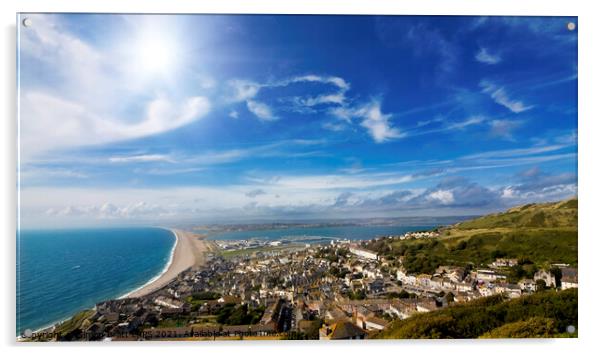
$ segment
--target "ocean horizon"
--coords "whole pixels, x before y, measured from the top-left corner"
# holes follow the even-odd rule
[[[175,243],[175,237],[170,230],[152,227],[98,228],[20,230],[18,235],[17,246],[17,305],[16,310],[17,336],[27,329],[34,330],[46,327],[70,317],[79,311],[92,307],[98,302],[123,296],[141,287],[161,274],[167,266]]]

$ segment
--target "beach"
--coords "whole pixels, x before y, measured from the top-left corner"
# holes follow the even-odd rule
[[[203,239],[203,235],[181,230],[171,229],[176,238],[176,244],[170,262],[165,271],[154,280],[143,286],[143,287],[123,296],[129,298],[145,296],[163,287],[178,276],[182,272],[187,269],[203,265],[206,261],[206,252],[211,250],[210,242]]]

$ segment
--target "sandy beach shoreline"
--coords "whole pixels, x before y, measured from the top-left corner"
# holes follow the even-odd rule
[[[176,238],[176,242],[175,249],[171,257],[171,261],[166,271],[162,273],[159,277],[140,288],[129,293],[120,298],[128,298],[141,297],[149,294],[163,287],[178,276],[184,270],[204,264],[206,260],[205,253],[210,250],[208,242],[202,239],[204,236],[186,231],[174,229],[170,229]]]

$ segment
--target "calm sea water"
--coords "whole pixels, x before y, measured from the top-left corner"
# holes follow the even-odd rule
[[[145,284],[160,273],[168,261],[176,239],[169,230],[154,228],[121,228],[117,229],[38,230],[21,231],[17,249],[17,335],[26,329],[35,330],[71,316],[78,311],[94,306],[96,302],[119,297]]]
[[[279,229],[234,231],[221,233],[211,236],[210,239],[221,240],[240,240],[256,238],[275,240],[286,238],[299,238],[307,242],[320,242],[326,239],[343,238],[353,240],[364,240],[382,236],[397,235],[412,231],[429,230],[434,228],[440,224],[433,224],[429,225],[403,226],[353,226],[319,227],[296,227]]]

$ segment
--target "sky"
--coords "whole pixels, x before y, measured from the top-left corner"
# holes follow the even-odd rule
[[[526,203],[561,200],[577,195],[577,29],[569,30],[567,24],[577,18],[556,17],[352,16],[21,14],[31,20],[31,26],[18,26],[20,224],[23,228],[189,222],[207,223],[386,217],[479,215]]]

